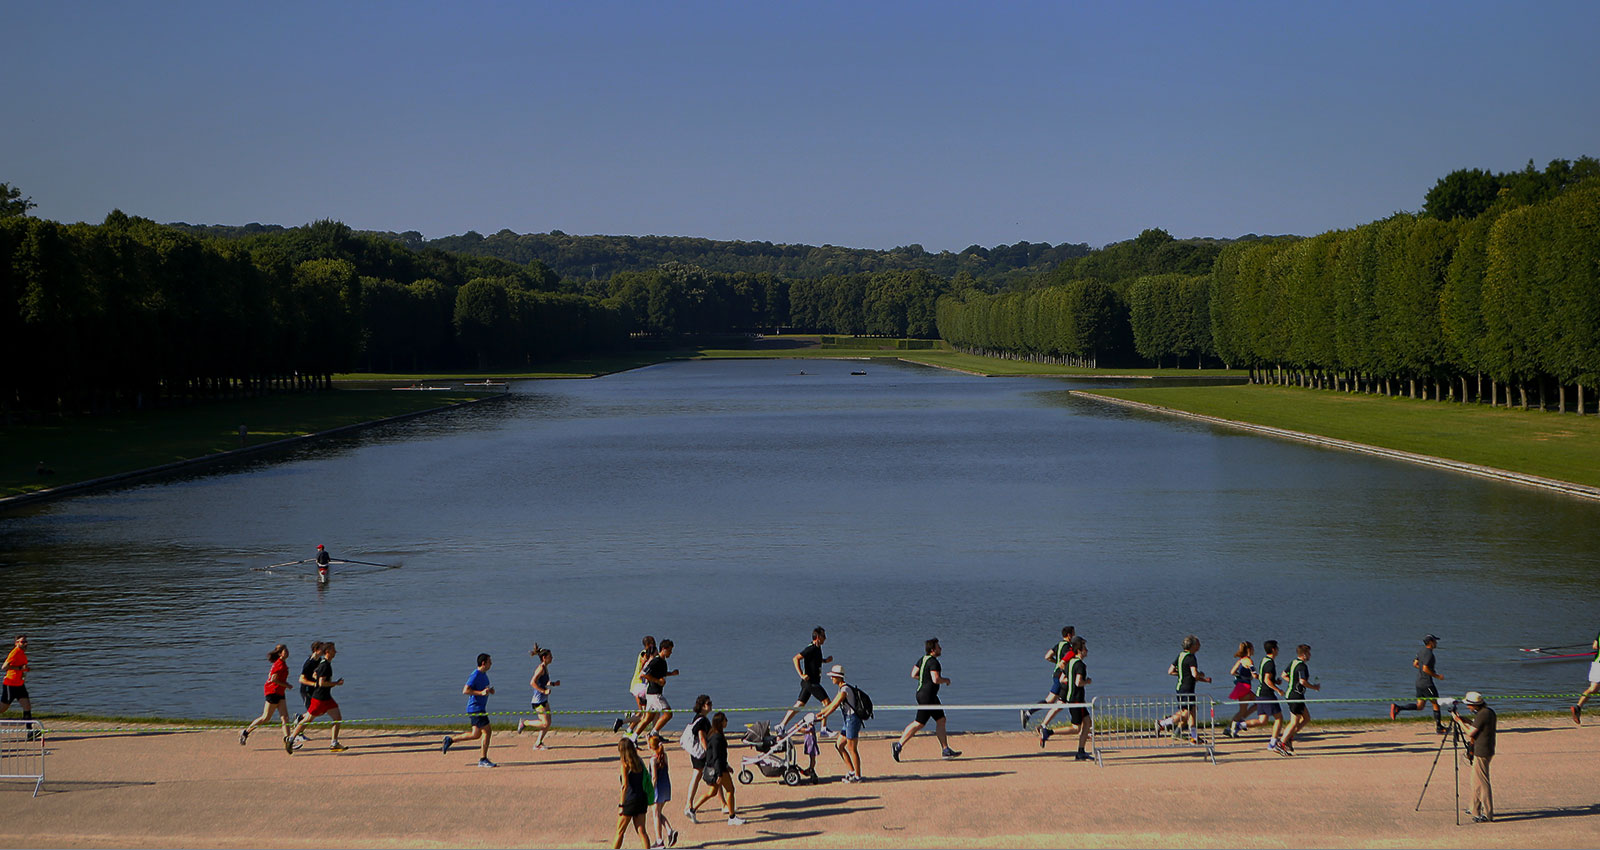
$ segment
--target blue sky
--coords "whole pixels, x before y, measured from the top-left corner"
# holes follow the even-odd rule
[[[1157,225],[1179,236],[1322,232],[1417,208],[1434,180],[1457,167],[1504,169],[1600,152],[1599,3],[603,3],[0,3],[0,31],[7,31],[8,81],[0,98],[0,177],[33,197],[43,218],[98,221],[113,208],[163,221],[296,224],[333,217],[360,229],[419,230],[426,236],[493,231],[679,235],[884,248],[918,242],[931,250],[1027,241],[1108,243]]]

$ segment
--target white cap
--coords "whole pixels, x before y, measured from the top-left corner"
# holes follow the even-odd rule
[[[1474,691],[1468,691],[1462,700],[1469,705],[1482,705],[1486,703],[1481,693]]]
[[[828,676],[842,679],[845,677],[843,665],[834,665],[829,672]]]

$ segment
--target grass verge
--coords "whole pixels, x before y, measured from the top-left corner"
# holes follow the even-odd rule
[[[1242,385],[1232,386],[1098,390],[1094,393],[1210,416],[1297,431],[1592,486],[1600,486],[1600,417],[1507,409],[1276,386]]]
[[[0,426],[0,496],[8,496],[147,468],[239,448],[238,426],[248,427],[247,446],[438,407],[480,396],[464,393],[427,393],[332,390],[196,403],[186,406],[92,416],[59,417],[36,424]],[[37,475],[36,466],[41,460],[55,472],[50,476]]]

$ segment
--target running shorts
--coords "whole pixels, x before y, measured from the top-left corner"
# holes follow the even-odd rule
[[[1282,711],[1281,706],[1276,697],[1268,697],[1257,695],[1257,714],[1262,717],[1273,716],[1282,716]]]
[[[630,693],[637,698],[642,698],[646,695],[647,684],[643,682],[640,682],[633,685],[630,689]]]
[[[945,718],[945,713],[940,709],[919,709],[916,713],[915,718],[915,722],[919,724],[925,724],[932,720],[941,720]]]
[[[1091,716],[1088,709],[1080,707],[1072,707],[1068,709],[1070,718],[1073,725],[1080,725]]]
[[[1251,701],[1254,692],[1249,683],[1245,682],[1240,682],[1235,684],[1228,696],[1228,700],[1241,701]]]
[[[1417,699],[1438,700],[1438,693],[1436,685],[1431,681],[1425,685],[1417,685],[1415,689]]]
[[[1600,683],[1600,660],[1591,663],[1589,670],[1588,679],[1591,684]]]
[[[1051,680],[1049,693],[1058,697],[1061,696],[1061,690],[1063,686],[1058,671],[1053,671],[1051,675]]]
[[[815,683],[808,681],[803,681],[802,685],[796,700],[798,704],[805,704],[811,697],[815,697],[825,705],[830,699],[825,691],[819,683]]]
[[[694,756],[690,756],[691,765],[696,772],[703,770],[705,763],[705,756]]]
[[[272,705],[276,705],[281,704],[284,700],[284,693],[269,693],[265,695],[265,703]]]
[[[472,727],[490,727],[490,717],[486,714],[473,713],[475,714],[469,714],[469,722]]]
[[[1303,702],[1289,702],[1289,711],[1296,716],[1309,716],[1309,707]]]
[[[1192,710],[1196,703],[1196,695],[1192,692],[1179,692],[1175,695],[1178,706],[1180,710]]]
[[[326,714],[330,711],[338,708],[337,702],[331,699],[324,700],[312,698],[309,703],[306,714],[312,717],[316,717]]]
[[[29,699],[29,694],[25,685],[0,685],[0,702],[8,704]]]
[[[660,712],[671,711],[671,707],[661,694],[645,694],[645,709],[648,711],[655,711]]]

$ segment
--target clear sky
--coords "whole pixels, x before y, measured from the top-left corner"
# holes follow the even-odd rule
[[[1160,226],[1178,236],[1323,232],[1418,208],[1434,180],[1457,167],[1510,168],[1600,152],[1600,2],[1072,3],[565,2],[561,3],[0,2],[7,79],[0,94],[0,178],[34,197],[40,217],[98,222],[113,208],[162,221],[298,224],[333,217],[360,229],[418,230],[430,238],[468,230],[689,236],[886,248],[918,242],[931,251],[1025,241],[1108,243]]]

